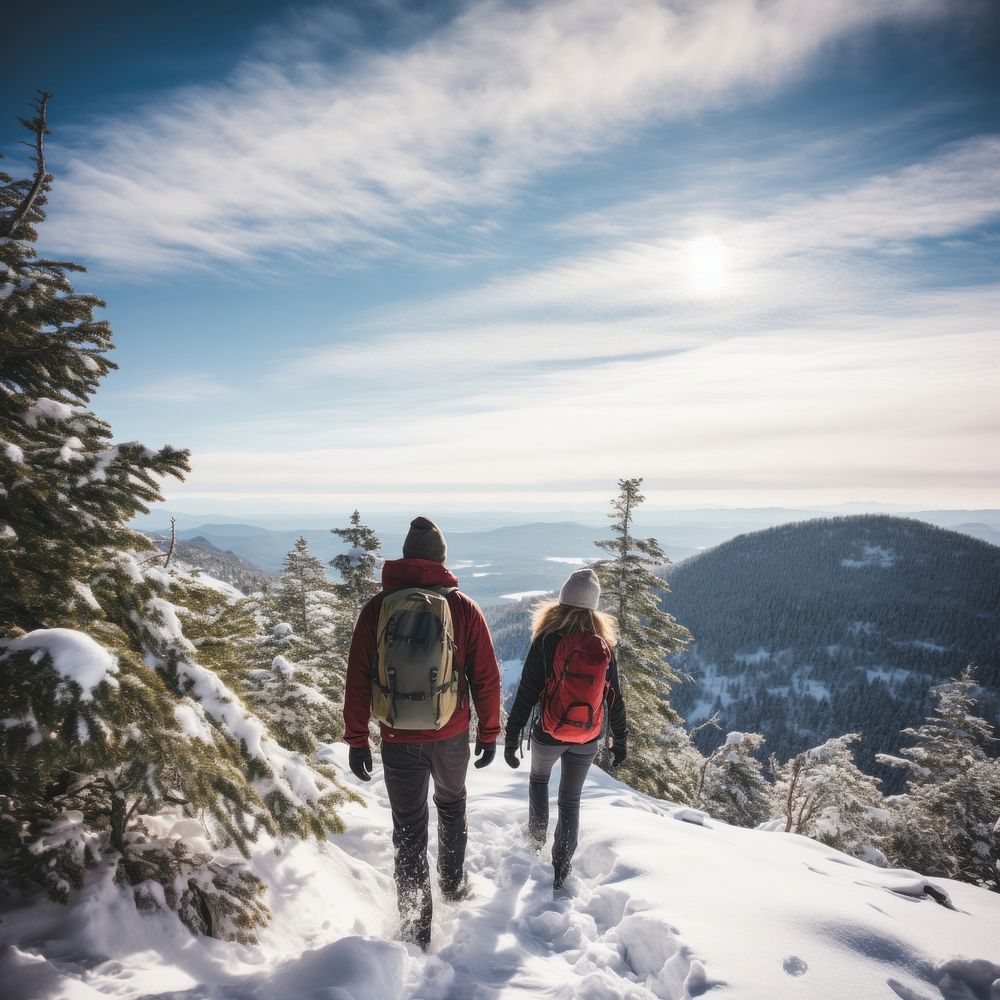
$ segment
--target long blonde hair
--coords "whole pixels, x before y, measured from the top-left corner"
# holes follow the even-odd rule
[[[532,626],[532,639],[544,634],[555,633],[562,635],[574,633],[588,633],[597,635],[613,648],[618,638],[618,628],[616,620],[611,616],[599,611],[563,604],[556,600],[552,600],[537,605],[533,611]]]

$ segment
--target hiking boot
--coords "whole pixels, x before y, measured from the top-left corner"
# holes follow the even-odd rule
[[[526,841],[527,846],[537,854],[540,854],[544,848],[546,839],[547,830],[534,828],[531,824],[524,824],[521,829]]]
[[[400,937],[402,941],[418,945],[423,951],[427,951],[430,943],[433,907],[428,885],[424,891],[422,886],[416,891],[411,890],[401,893],[399,902],[400,922]]]
[[[470,883],[467,875],[463,873],[460,880],[456,881],[452,880],[442,880],[440,884],[441,894],[443,899],[449,902],[460,902],[469,899],[474,895],[474,891]]]
[[[429,950],[431,935],[432,912],[429,904],[413,917],[408,916],[401,919],[400,937],[403,942],[416,944],[425,952]]]
[[[554,871],[553,890],[556,892],[563,890],[572,872],[572,865],[567,863],[567,865],[555,867]]]

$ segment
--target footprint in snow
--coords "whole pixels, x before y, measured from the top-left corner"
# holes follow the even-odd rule
[[[824,871],[805,862],[802,862],[808,870],[816,874],[822,875],[826,877],[831,877],[829,872]]]
[[[783,962],[783,969],[788,975],[797,977],[802,975],[807,971],[808,967],[806,962],[797,956],[787,956]]]

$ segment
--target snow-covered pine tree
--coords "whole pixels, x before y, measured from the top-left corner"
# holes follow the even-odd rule
[[[883,865],[887,862],[881,848],[888,830],[888,817],[877,779],[863,773],[856,764],[851,746],[861,738],[859,733],[850,733],[829,740],[817,747],[803,751],[782,764],[772,755],[769,763],[776,779],[771,798],[771,816],[779,819],[780,829],[810,837],[864,860]]]
[[[285,555],[282,571],[276,581],[268,587],[262,607],[272,627],[280,622],[287,622],[301,641],[313,643],[318,648],[332,646],[336,634],[339,604],[333,581],[328,577],[323,562],[310,553],[307,540],[300,536],[296,541],[293,549]]]
[[[722,744],[705,759],[702,769],[697,804],[712,816],[732,825],[755,828],[769,818],[771,787],[764,774],[762,763],[754,756],[763,748],[764,738],[760,734],[752,733],[730,732]]]
[[[661,607],[660,595],[668,589],[666,582],[652,573],[652,568],[666,566],[670,561],[654,538],[637,538],[633,533],[635,510],[645,499],[640,490],[642,478],[618,480],[619,492],[612,502],[611,518],[614,538],[594,543],[612,556],[593,565],[602,585],[602,608],[618,619],[619,637],[616,654],[628,716],[630,736],[628,757],[616,773],[635,788],[658,797],[671,797],[679,787],[697,788],[697,774],[692,784],[683,750],[670,726],[681,721],[669,704],[670,685],[678,679],[665,657],[682,649],[692,635]],[[598,759],[601,766],[608,767],[607,752]]]
[[[41,94],[34,118],[21,120],[34,137],[36,170],[32,180],[17,180],[0,171],[0,581],[0,629],[34,629],[58,621],[65,609],[87,604],[82,584],[96,556],[105,551],[135,546],[135,535],[126,526],[131,516],[159,497],[157,476],[182,476],[188,468],[188,452],[168,446],[155,452],[136,442],[113,445],[109,426],[85,406],[102,378],[117,366],[106,356],[112,346],[110,326],[92,315],[103,303],[94,296],[75,292],[68,275],[84,270],[80,265],[40,258],[34,246],[52,178],[45,170],[48,94]]]
[[[100,300],[74,292],[68,276],[80,266],[38,259],[34,246],[51,178],[45,171],[46,94],[26,124],[35,136],[35,177],[29,182],[0,175],[0,547],[0,698],[6,716],[0,731],[0,868],[5,879],[34,880],[63,901],[98,857],[109,858],[116,882],[130,888],[139,907],[173,909],[192,930],[248,941],[267,917],[262,883],[238,858],[261,832],[322,835],[340,828],[335,806],[347,795],[334,776],[280,745],[206,662],[233,650],[222,625],[201,654],[181,630],[179,608],[196,602],[191,582],[165,571],[150,541],[127,527],[130,519],[160,497],[157,478],[186,472],[188,453],[168,446],[155,452],[138,443],[113,445],[109,427],[87,408],[101,377],[112,369],[110,327],[91,315]]]
[[[691,735],[681,722],[673,724],[665,724],[658,736],[657,751],[667,761],[656,776],[656,796],[664,799],[693,806],[697,805],[698,789],[704,758],[695,745]],[[625,768],[621,767],[614,772],[617,778]],[[637,783],[624,776],[625,780],[638,787]]]
[[[337,741],[343,732],[342,714],[344,662],[328,649],[324,657],[306,658],[301,655],[308,645],[300,641],[288,623],[276,623],[269,635],[255,638],[258,666],[248,671],[245,678],[248,703],[263,718],[282,744],[311,757],[325,744]],[[331,657],[340,666],[330,667]]]
[[[326,742],[338,739],[342,733],[342,720],[338,712],[329,710],[308,692],[315,689],[332,705],[342,705],[346,663],[340,651],[349,645],[353,622],[345,613],[343,600],[337,595],[336,586],[328,576],[323,563],[310,552],[306,540],[301,536],[285,558],[283,570],[277,579],[258,600],[258,618],[264,633],[258,637],[259,652],[268,661],[259,665],[269,676],[257,675],[269,694],[260,693],[265,698],[279,693],[283,704],[282,717],[290,720],[289,709],[295,701],[311,706],[299,720],[315,740]]]
[[[251,740],[240,737],[248,747],[260,744],[274,774],[255,786],[268,789],[263,798],[276,823],[276,832],[298,836],[322,836],[343,829],[335,809],[346,797],[333,772],[310,763],[321,739],[330,738],[329,729],[339,724],[337,705],[320,691],[316,672],[289,662],[287,655],[299,645],[290,626],[283,623],[262,639],[253,600],[238,598],[189,580],[183,583],[183,607],[175,608],[178,628],[201,668],[207,668],[232,699],[240,699],[242,712],[259,731]],[[304,790],[311,779],[323,793],[303,810],[297,804],[298,796],[286,794],[302,781]],[[230,727],[242,732],[246,725],[233,715]]]
[[[362,606],[380,589],[377,576],[382,564],[380,540],[374,530],[361,522],[359,510],[352,512],[349,527],[330,530],[348,545],[348,551],[335,557],[331,563],[340,576],[341,582],[335,586],[335,591],[342,604],[345,628],[339,633],[337,651],[346,659],[355,622]]]
[[[932,688],[934,708],[922,726],[902,730],[913,742],[899,752],[902,756],[877,755],[880,762],[907,771],[906,793],[886,800],[895,821],[887,851],[893,864],[909,867],[928,875],[950,877],[1000,892],[1000,760],[987,751],[997,743],[992,725],[974,713],[976,683],[972,669],[967,667],[960,677]]]

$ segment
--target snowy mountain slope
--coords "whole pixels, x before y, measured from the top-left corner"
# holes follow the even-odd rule
[[[270,885],[274,920],[256,948],[192,937],[172,917],[136,915],[130,901],[99,870],[68,909],[38,900],[5,906],[0,915],[0,980],[6,1000],[50,997],[267,998],[271,1000],[360,1000],[531,997],[590,998],[693,998],[864,1000],[871,998],[994,1000],[1000,993],[1000,896],[960,883],[936,880],[950,907],[923,894],[925,880],[909,872],[881,870],[798,836],[728,827],[695,811],[648,799],[594,769],[585,788],[574,897],[553,899],[550,864],[523,846],[519,828],[526,815],[527,768],[512,772],[499,761],[485,771],[469,770],[469,868],[476,896],[457,907],[438,903],[430,955],[393,940],[396,930],[388,804],[377,758],[374,780],[361,790],[367,805],[345,808],[348,833],[323,845],[300,843],[280,852],[265,844],[256,853],[253,867]],[[346,770],[346,747],[337,744],[325,753]]]
[[[235,587],[245,595],[262,589],[271,575],[233,553],[220,550],[205,538],[197,536],[188,540],[176,539],[174,562],[188,569],[200,571]],[[162,552],[167,552],[170,547],[170,538],[166,535],[151,533],[147,534]]]

